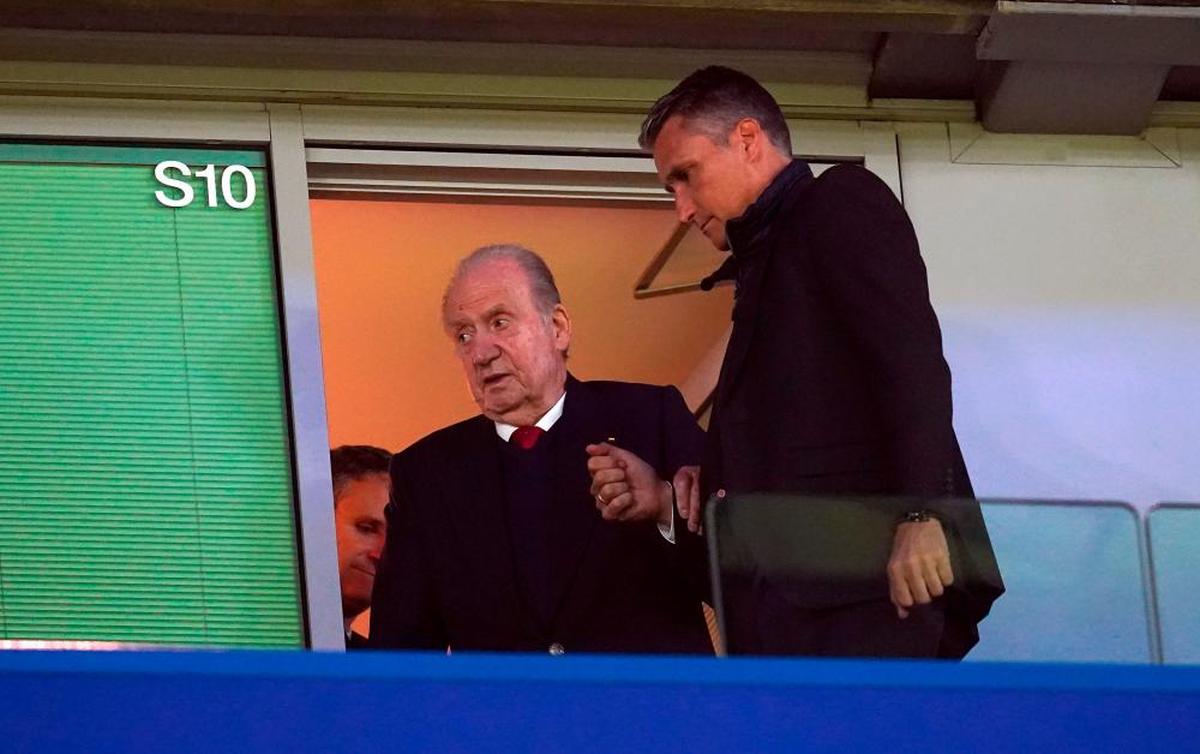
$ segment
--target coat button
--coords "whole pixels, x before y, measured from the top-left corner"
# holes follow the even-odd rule
[[[722,499],[727,498],[727,493],[724,488],[720,488],[715,493],[717,498]]]
[[[554,642],[549,646],[548,651],[550,655],[555,656],[560,656],[566,653],[563,645],[557,642]]]

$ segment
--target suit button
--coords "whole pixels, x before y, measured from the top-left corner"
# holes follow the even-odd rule
[[[563,645],[557,642],[554,642],[549,646],[548,651],[550,655],[555,656],[560,656],[566,653]]]
[[[724,488],[720,488],[715,493],[717,498],[722,499],[727,498],[727,493]]]

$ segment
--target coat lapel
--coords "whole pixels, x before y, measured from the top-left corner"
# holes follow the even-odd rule
[[[589,494],[591,481],[587,468],[586,444],[603,442],[614,430],[607,427],[590,390],[583,384],[569,376],[563,414],[555,428],[555,492],[551,526],[552,533],[551,585],[553,625],[562,610],[566,597],[580,570],[600,516]]]
[[[471,467],[457,470],[458,492],[453,505],[448,506],[451,525],[464,545],[460,552],[473,553],[481,587],[489,584],[504,601],[512,604],[514,617],[518,614],[527,632],[536,633],[534,614],[525,597],[517,587],[511,534],[503,492],[504,488],[494,422],[480,415],[470,425],[462,458],[470,459]]]

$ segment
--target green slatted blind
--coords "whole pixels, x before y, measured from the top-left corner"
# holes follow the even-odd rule
[[[286,415],[265,161],[261,152],[0,144],[0,638],[95,640],[181,644],[301,646],[303,639]],[[197,200],[177,210],[156,202],[154,165],[174,159],[191,166],[240,164],[249,167],[257,187],[255,203],[245,210],[207,206],[204,179],[190,179]],[[245,180],[235,177],[233,195],[244,197]]]

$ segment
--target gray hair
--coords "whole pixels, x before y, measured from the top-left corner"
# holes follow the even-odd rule
[[[682,117],[690,130],[703,134],[718,144],[723,144],[740,119],[751,118],[755,119],[774,146],[788,156],[792,153],[790,134],[783,114],[777,102],[761,84],[747,74],[722,66],[708,66],[692,73],[669,92],[656,101],[642,124],[639,143],[644,150],[651,150],[662,128],[671,117],[678,115]]]
[[[459,262],[445,290],[442,301],[442,309],[444,314],[451,290],[469,273],[484,264],[499,261],[511,261],[518,265],[526,275],[533,301],[540,314],[549,322],[556,306],[561,305],[561,297],[553,275],[545,262],[539,255],[525,247],[515,244],[495,244],[478,248]]]

